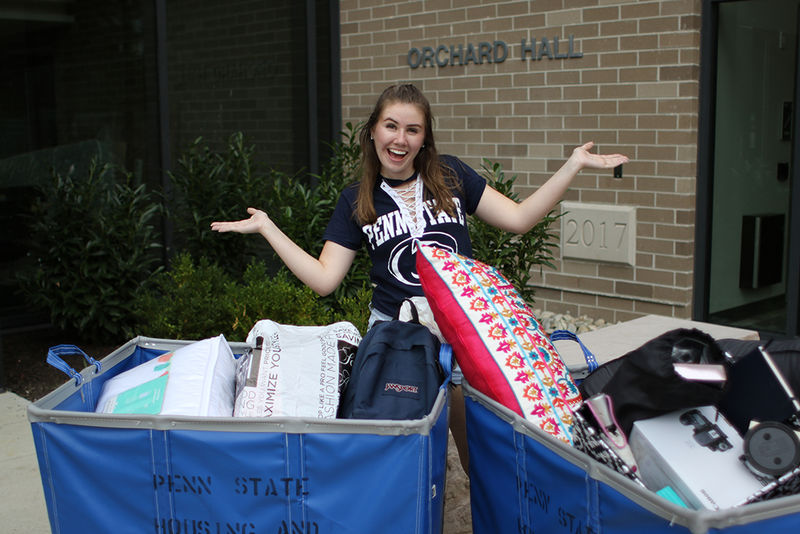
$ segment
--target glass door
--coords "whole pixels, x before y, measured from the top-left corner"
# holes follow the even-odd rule
[[[796,108],[797,42],[798,1],[775,0],[720,2],[716,4],[716,65],[713,122],[712,184],[710,202],[710,247],[707,290],[707,312],[709,321],[758,330],[765,333],[796,335],[798,296],[788,259],[797,255],[796,235],[792,240],[792,207],[794,139],[793,122]],[[799,207],[794,205],[795,218]]]

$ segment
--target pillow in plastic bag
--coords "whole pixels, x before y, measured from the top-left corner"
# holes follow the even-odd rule
[[[284,325],[271,320],[261,320],[256,323],[249,333],[246,342],[255,350],[239,359],[236,380],[234,417],[261,417],[292,416],[328,419],[337,417],[341,393],[347,384],[361,337],[359,330],[351,323],[344,321],[325,326],[306,326]]]
[[[236,365],[233,353],[223,334],[219,336],[188,344],[172,352],[164,354],[112,378],[105,383],[97,403],[96,413],[114,413],[228,417],[233,416],[233,411]]]

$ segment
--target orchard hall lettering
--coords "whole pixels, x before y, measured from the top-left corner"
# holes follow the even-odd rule
[[[493,43],[481,42],[477,44],[439,45],[435,47],[425,46],[418,48],[414,47],[410,49],[407,55],[408,65],[413,69],[420,67],[466,66],[472,63],[478,65],[486,63],[503,63],[508,57],[509,47],[505,41],[494,41]],[[560,41],[558,36],[551,39],[544,37],[538,40],[534,37],[529,44],[523,37],[520,46],[520,60],[540,61],[545,58],[550,59],[570,59],[583,57],[583,53],[574,51],[574,36],[569,34],[567,43]]]

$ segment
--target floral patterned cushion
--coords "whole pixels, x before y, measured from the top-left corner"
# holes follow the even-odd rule
[[[580,393],[569,372],[538,321],[512,285],[494,268],[475,260],[432,246],[419,244],[416,261],[421,284],[443,336],[453,347],[454,355],[470,385],[533,423],[546,432],[569,444],[572,440],[573,411],[581,402]]]

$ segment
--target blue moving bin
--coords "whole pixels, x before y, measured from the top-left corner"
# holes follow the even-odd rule
[[[720,532],[753,534],[800,532],[800,495],[787,496],[719,511],[697,511],[687,509],[666,500],[576,449],[556,440],[514,413],[464,383],[470,462],[471,503],[474,534],[520,533],[579,534],[666,534]]]
[[[325,420],[306,418],[209,418],[98,414],[93,411],[103,383],[109,378],[165,352],[174,350],[190,342],[139,338],[129,341],[100,362],[81,371],[80,386],[73,379],[28,408],[52,532],[61,533],[95,532],[177,534],[232,534],[437,533],[442,529],[448,430],[448,382],[441,387],[431,415],[416,421]],[[441,356],[448,368],[450,359],[449,346],[444,346]],[[234,353],[244,350],[244,344],[231,343]]]

